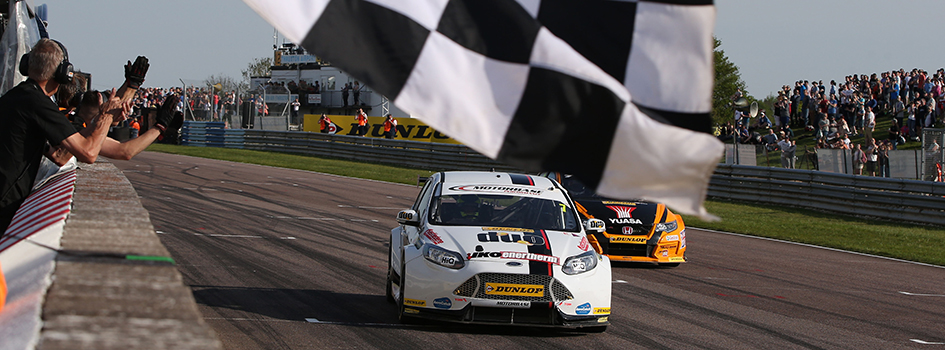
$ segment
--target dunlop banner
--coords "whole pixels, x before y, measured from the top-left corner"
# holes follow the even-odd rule
[[[459,142],[435,130],[418,119],[412,118],[394,118],[398,121],[396,139],[405,140],[444,143],[459,144]],[[330,120],[337,126],[336,134],[343,135],[357,136],[357,122],[354,116],[344,115],[329,115]],[[384,117],[368,117],[368,131],[366,137],[384,138]],[[303,131],[319,133],[320,129],[319,123],[320,115],[310,114],[305,114],[304,118]]]

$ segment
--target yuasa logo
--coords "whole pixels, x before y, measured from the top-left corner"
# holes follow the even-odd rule
[[[636,208],[636,207],[614,206],[605,206],[615,212],[616,212],[618,218],[632,218],[632,213]]]

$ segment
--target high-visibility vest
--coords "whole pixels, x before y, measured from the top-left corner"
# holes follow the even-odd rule
[[[7,294],[7,288],[5,280],[2,269],[2,266],[0,266],[0,310],[1,312],[4,306]]]

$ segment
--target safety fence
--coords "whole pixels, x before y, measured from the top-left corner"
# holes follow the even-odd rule
[[[515,168],[493,160],[463,145],[402,140],[290,131],[272,131],[233,129],[223,129],[223,122],[185,122],[182,138],[182,144],[191,146],[235,148],[299,154],[359,161],[425,169],[477,170],[492,169],[503,171],[520,171]]]
[[[922,143],[920,149],[900,150],[886,150],[885,157],[880,156],[874,170],[875,176],[894,178],[939,181],[945,180],[945,151],[942,147],[945,143],[945,129],[922,129]],[[809,147],[805,149],[798,148],[795,153],[795,168],[846,174],[855,174],[860,171],[854,169],[854,151],[847,149],[818,149]],[[782,153],[773,146],[758,144],[730,144],[726,145],[725,164],[735,164],[749,166],[782,167]],[[864,168],[861,174],[866,175],[869,170]]]
[[[851,215],[932,224],[945,224],[945,183],[843,174],[818,171],[722,164],[717,169],[711,180],[708,193],[710,197],[807,208]],[[463,145],[442,144],[400,140],[393,140],[301,132],[282,132],[247,130],[222,130],[222,124],[187,122],[183,134],[184,145],[235,148],[303,154],[436,170],[479,170],[522,171],[488,158]]]

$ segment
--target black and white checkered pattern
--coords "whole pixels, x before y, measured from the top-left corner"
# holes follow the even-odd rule
[[[341,68],[426,123],[486,155],[529,170],[553,170],[574,174],[603,195],[621,198],[644,198],[664,202],[682,213],[705,214],[702,204],[709,178],[722,152],[722,144],[708,133],[713,79],[711,31],[715,13],[711,0],[618,1],[511,0],[243,0],[289,39]]]

